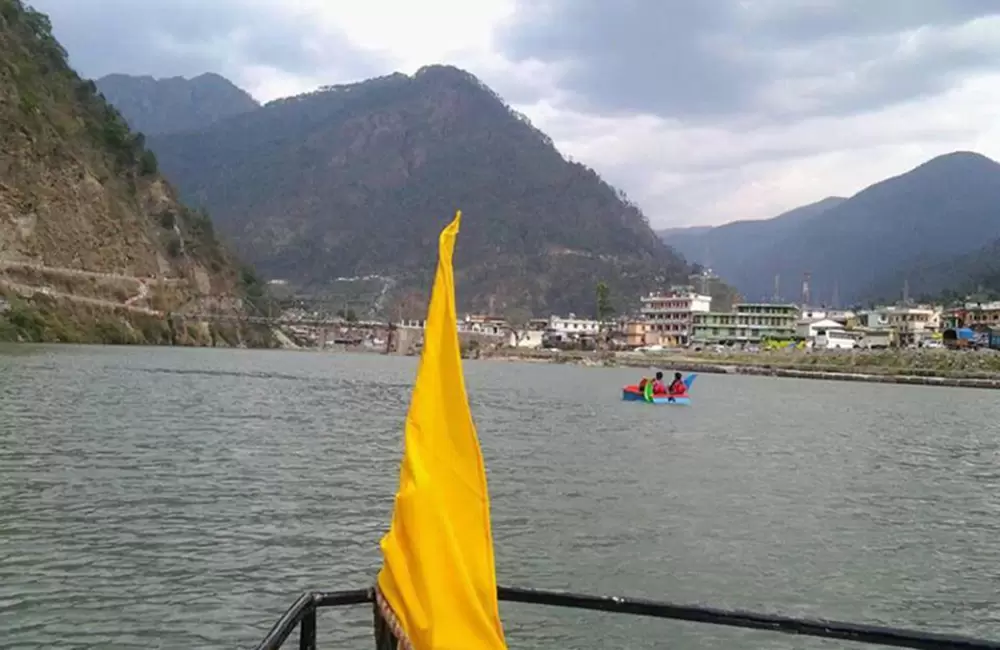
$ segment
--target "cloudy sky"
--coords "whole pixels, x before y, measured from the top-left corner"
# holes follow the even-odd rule
[[[27,0],[51,16],[55,31],[80,73],[94,78],[112,72],[168,76],[218,72],[263,100],[395,71],[411,72],[428,63],[452,63],[473,72],[552,136],[564,154],[591,165],[640,204],[655,227],[721,223],[737,219],[762,218],[834,194],[849,195],[875,181],[903,172],[933,156],[960,149],[1000,156],[1000,0],[403,0]]]

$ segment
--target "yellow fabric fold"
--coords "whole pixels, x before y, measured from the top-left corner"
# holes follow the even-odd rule
[[[440,234],[438,264],[427,316],[422,354],[405,426],[405,448],[390,529],[380,542],[384,559],[377,584],[415,650],[497,650],[506,648],[499,612],[485,468],[466,393],[458,338],[452,257],[461,219],[461,211]]]

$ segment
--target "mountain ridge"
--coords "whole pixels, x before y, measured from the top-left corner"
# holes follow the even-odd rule
[[[803,208],[821,208],[800,218],[730,224],[727,231],[741,233],[722,249],[705,250],[727,225],[700,235],[668,237],[668,242],[697,263],[710,264],[714,270],[750,297],[772,296],[775,275],[786,289],[783,293],[795,295],[805,273],[809,273],[813,302],[831,302],[836,293],[844,304],[862,303],[901,294],[903,283],[908,280],[912,296],[943,284],[960,282],[956,275],[945,281],[943,274],[926,272],[928,268],[944,268],[953,260],[978,250],[984,242],[1000,237],[1000,217],[995,206],[1000,205],[1000,164],[976,152],[958,151],[934,157],[905,172],[876,182],[845,200],[834,200],[832,205],[814,204]]]
[[[120,111],[132,129],[150,136],[197,129],[229,117],[258,109],[261,105],[251,95],[224,77],[215,73],[208,72],[189,78],[178,76],[159,78],[148,75],[139,76],[114,73],[98,78],[95,83],[104,97]]]
[[[149,140],[163,167],[189,201],[207,207],[238,250],[264,274],[304,286],[325,284],[335,277],[380,274],[398,276],[400,288],[422,291],[433,265],[436,234],[458,208],[463,210],[463,237],[455,255],[460,303],[471,309],[526,307],[535,311],[593,311],[595,283],[603,279],[611,284],[620,309],[646,291],[687,276],[690,266],[654,234],[643,212],[590,168],[567,160],[546,136],[471,73],[449,66],[426,66],[410,76],[399,73],[277,100],[189,132],[158,135]]]
[[[737,275],[730,269],[748,258],[760,254],[758,249],[776,238],[784,237],[790,229],[805,221],[813,218],[847,199],[831,196],[812,203],[789,210],[769,219],[755,220],[738,220],[703,230],[698,227],[668,231],[660,235],[668,245],[672,245],[686,257],[706,266],[723,275]]]

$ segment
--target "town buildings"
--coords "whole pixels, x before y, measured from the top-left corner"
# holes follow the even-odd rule
[[[757,346],[810,348],[818,350],[873,349],[902,346],[940,347],[950,332],[962,328],[976,329],[975,345],[983,345],[993,327],[1000,333],[1000,302],[969,302],[952,310],[933,305],[901,304],[851,310],[804,306],[788,303],[735,303],[729,311],[716,308],[712,297],[689,286],[674,286],[670,290],[641,296],[639,310],[612,323],[575,315],[553,315],[516,324],[506,323],[503,318],[487,316],[466,316],[459,319],[459,330],[505,346],[523,348],[602,349],[651,349],[672,347],[717,345],[753,348]],[[417,322],[399,325],[423,325]]]
[[[967,302],[962,306],[947,310],[941,316],[945,327],[956,328],[995,328],[1000,327],[1000,301],[992,302]]]
[[[655,293],[641,298],[642,340],[641,345],[654,345],[673,346],[686,345],[690,342],[695,315],[709,313],[712,300],[710,296],[697,293],[690,287],[676,287],[665,293]],[[638,336],[640,331],[635,331],[633,335]],[[625,338],[629,338],[627,329]]]

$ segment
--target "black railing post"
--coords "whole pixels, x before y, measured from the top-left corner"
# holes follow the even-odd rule
[[[315,604],[311,604],[304,614],[301,620],[300,627],[299,650],[316,650],[317,625]]]

